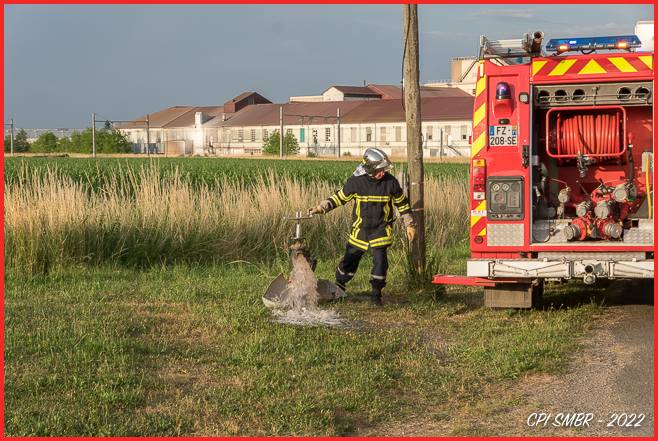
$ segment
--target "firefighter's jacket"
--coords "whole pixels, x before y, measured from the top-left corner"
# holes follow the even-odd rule
[[[411,212],[409,202],[396,178],[387,172],[381,180],[376,180],[366,174],[359,176],[351,176],[345,183],[343,188],[332,195],[328,200],[332,209],[345,204],[353,200],[353,222],[348,239],[348,243],[362,250],[366,250],[370,247],[385,247],[392,244],[392,224],[394,220],[393,205],[397,208],[400,216]]]

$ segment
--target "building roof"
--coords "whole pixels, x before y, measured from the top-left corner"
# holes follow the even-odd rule
[[[472,119],[473,103],[474,98],[468,94],[464,94],[464,96],[453,96],[421,98],[421,117],[423,121],[443,121],[468,120]],[[354,123],[369,123],[401,122],[405,121],[405,112],[402,104],[402,100],[386,99],[388,100],[365,101],[341,118],[341,123],[347,124]]]
[[[380,96],[380,93],[366,86],[349,86],[333,85],[326,89],[323,93],[327,91],[332,88],[334,88],[346,95],[357,96]]]
[[[421,86],[420,90],[421,94],[421,98],[438,97],[446,97],[453,96],[457,97],[468,96],[471,95],[461,89],[454,87],[433,87]],[[402,89],[400,86],[392,85],[388,85],[371,84],[368,87],[380,93],[383,99],[402,99]]]
[[[174,106],[149,114],[149,127],[154,128],[165,128],[188,127],[193,126],[195,122],[195,116],[196,112],[202,112],[211,117],[221,116],[223,113],[223,106]],[[116,125],[119,129],[141,128],[145,128],[146,114],[128,122],[124,122]]]
[[[402,100],[388,99],[386,100],[362,100],[331,102],[297,102],[282,104],[267,104],[253,105],[245,108],[223,122],[220,116],[206,123],[203,127],[238,127],[261,126],[279,126],[279,110],[282,105],[284,109],[284,125],[314,124],[331,124],[335,123],[336,109],[340,107],[341,123],[348,124],[396,122],[405,122],[405,114],[402,104]],[[423,121],[439,121],[472,120],[472,115],[474,98],[466,92],[458,96],[448,96],[421,98],[421,113]]]
[[[333,123],[338,109],[340,109],[341,117],[365,101],[354,101],[320,102],[297,102],[281,104],[261,104],[249,106],[234,114],[225,121],[221,121],[221,118],[216,118],[203,125],[207,127],[262,126],[274,126],[279,125],[280,118],[279,114],[281,105],[284,110],[284,125],[294,125],[304,124],[313,123],[317,124],[326,122]]]

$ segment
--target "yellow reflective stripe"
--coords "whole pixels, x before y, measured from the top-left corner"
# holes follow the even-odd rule
[[[362,196],[356,195],[356,199],[365,202],[387,202],[392,198],[389,196]]]
[[[630,64],[625,58],[621,57],[611,57],[610,56],[609,61],[613,63],[617,69],[622,72],[627,73],[637,72],[637,69]]]
[[[352,237],[350,237],[347,242],[357,247],[358,248],[363,250],[366,251],[368,250],[368,244],[364,245],[361,244],[355,241],[354,241]]]
[[[559,62],[555,68],[549,73],[549,76],[559,76],[564,74],[575,64],[577,60],[573,59],[567,59]]]
[[[404,212],[402,211],[410,210],[410,206],[409,204],[405,204],[405,205],[397,207],[399,212]]]
[[[648,67],[653,70],[652,63],[653,57],[651,56],[639,56],[640,61],[641,61]]]
[[[478,125],[484,118],[486,114],[486,103],[484,103],[474,112],[473,117],[473,125],[474,127]]]
[[[370,246],[374,248],[377,247],[385,246],[390,245],[393,243],[392,240],[388,240],[390,241],[383,242],[379,242],[375,244],[371,243]]]
[[[472,144],[471,149],[471,156],[473,157],[478,153],[484,148],[486,140],[485,136],[485,132],[483,131]]]
[[[385,204],[384,207],[384,219],[385,221],[389,221],[390,220],[389,218],[390,210],[390,206],[389,204]]]
[[[598,63],[593,59],[592,59],[577,73],[582,74],[603,74],[608,73],[601,67],[602,66]]]
[[[392,236],[385,236],[387,237],[382,237],[371,240],[370,241],[370,245],[375,245],[385,243],[391,243],[392,241]]]
[[[356,207],[357,220],[356,225],[354,231],[354,235],[355,239],[357,237],[360,230],[360,224],[361,226],[363,220],[361,216],[361,204],[359,200],[357,200],[357,209]]]
[[[342,206],[343,204],[343,203],[336,195],[332,195],[330,198],[334,203],[337,206]]]
[[[486,89],[486,76],[483,76],[477,81],[476,88],[475,96],[477,97],[478,96]]]
[[[393,198],[394,203],[397,203],[395,204],[402,202],[404,200],[405,196],[403,193],[402,195],[397,198]]]
[[[486,200],[482,200],[473,211],[482,211],[486,210]],[[471,228],[484,216],[473,216],[473,214],[470,218]]]
[[[337,193],[338,196],[341,200],[346,201],[347,199],[343,191],[341,190],[340,189]]]
[[[538,60],[532,62],[532,75],[534,76],[547,62],[547,60]]]

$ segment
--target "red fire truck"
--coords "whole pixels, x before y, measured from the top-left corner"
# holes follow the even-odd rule
[[[541,296],[545,280],[581,279],[586,284],[594,284],[600,279],[654,278],[654,235],[652,190],[653,164],[653,52],[636,52],[641,43],[636,35],[549,40],[542,52],[543,33],[536,32],[517,40],[489,40],[482,36],[474,106],[470,174],[470,239],[471,257],[467,263],[467,277],[436,275],[433,283],[485,286],[485,306],[496,307],[531,307]]]

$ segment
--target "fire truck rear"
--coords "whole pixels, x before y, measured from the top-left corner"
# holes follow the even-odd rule
[[[586,285],[594,284],[600,279],[654,278],[653,249],[654,235],[652,195],[653,159],[652,115],[653,109],[653,52],[639,52],[635,50],[641,43],[636,35],[613,37],[549,40],[542,54],[542,32],[536,32],[521,39],[491,41],[482,36],[474,105],[470,184],[470,236],[471,258],[467,263],[467,277],[436,275],[433,283],[485,286],[485,305],[493,307],[531,307],[541,296],[545,280],[581,279]]]

